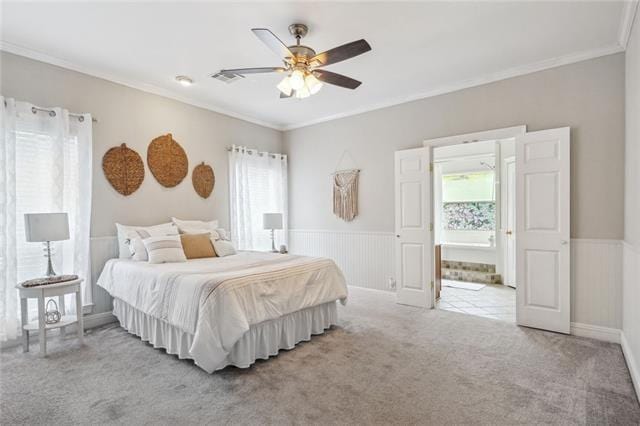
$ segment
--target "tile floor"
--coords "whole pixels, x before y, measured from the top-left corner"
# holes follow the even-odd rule
[[[437,308],[452,311],[501,320],[515,323],[515,289],[504,285],[489,284],[480,290],[476,291],[442,286],[441,296],[436,305]]]

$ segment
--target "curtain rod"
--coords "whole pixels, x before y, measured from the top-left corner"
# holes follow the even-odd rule
[[[273,157],[271,158],[276,158],[276,156],[281,156],[283,160],[286,156],[286,154],[277,153],[261,152],[258,149],[246,148],[247,152],[249,155],[253,155],[253,151],[254,151],[260,156],[264,156],[265,153],[271,156]],[[226,151],[230,152],[234,150],[234,146],[226,146]],[[236,151],[240,152],[240,147],[235,147]]]
[[[55,117],[57,113],[53,110],[45,108],[40,107],[32,106],[31,111],[35,114],[39,111],[43,112],[47,112],[51,117]],[[69,113],[70,116],[78,117],[78,119],[80,122],[84,121],[84,116],[81,114],[73,113]],[[96,118],[92,117],[92,122],[97,123],[98,121]]]

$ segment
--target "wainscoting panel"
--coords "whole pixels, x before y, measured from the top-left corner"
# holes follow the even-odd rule
[[[327,257],[333,259],[342,270],[349,285],[381,290],[391,291],[388,280],[394,276],[394,234],[383,232],[360,232],[317,230],[289,230],[289,237],[290,253],[295,254]]]
[[[623,322],[621,338],[622,347],[636,391],[637,395],[640,401],[640,287],[640,246],[635,247],[631,244],[625,241],[623,251],[623,272],[624,276],[623,293]]]
[[[610,329],[616,332],[622,328],[622,242],[618,240],[588,239],[571,239],[571,294],[571,320],[577,330],[586,330],[592,334]],[[299,230],[290,230],[289,239],[291,252],[297,254],[328,257],[334,260],[342,269],[349,285],[391,291],[388,282],[395,275],[394,266],[394,234],[382,232],[358,232],[319,230]],[[586,326],[596,326],[588,330]]]
[[[112,298],[105,290],[95,284],[107,260],[118,256],[118,248],[117,239],[114,235],[113,237],[91,237],[91,260],[93,301],[94,305],[92,313],[97,314],[112,311]]]
[[[621,240],[571,239],[571,298],[571,322],[621,330],[622,322],[622,244]]]

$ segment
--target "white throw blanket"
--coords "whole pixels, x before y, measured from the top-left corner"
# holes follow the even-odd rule
[[[226,357],[232,347],[252,325],[277,318],[296,311],[336,300],[346,303],[347,292],[344,277],[334,262],[328,259],[255,252],[242,252],[237,255],[215,258],[191,260],[184,263],[151,264],[122,259],[112,259],[107,262],[97,283],[112,295],[146,314],[162,320],[194,336],[190,353],[198,365],[209,372],[213,371]]]

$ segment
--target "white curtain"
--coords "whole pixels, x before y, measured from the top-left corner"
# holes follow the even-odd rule
[[[92,303],[90,265],[90,229],[92,178],[92,120],[89,114],[76,115],[60,108],[42,111],[30,104],[2,98],[0,104],[2,108],[0,163],[0,262],[2,269],[0,273],[0,341],[16,338],[19,312],[16,283],[32,278],[43,276],[46,268],[42,244],[25,242],[24,213],[68,212],[70,240],[52,243],[55,254],[53,260],[56,274],[77,274],[85,279],[83,286],[83,304],[88,305]],[[67,303],[68,311],[73,312],[74,303]],[[35,304],[31,304],[29,310],[32,315]]]
[[[287,196],[287,155],[269,153],[234,145],[229,152],[229,183],[230,205],[230,218],[232,239],[239,250],[269,250],[271,246],[270,230],[263,230],[263,213],[283,213],[283,230],[275,231],[275,240],[277,249],[282,244],[287,244],[288,203]]]

